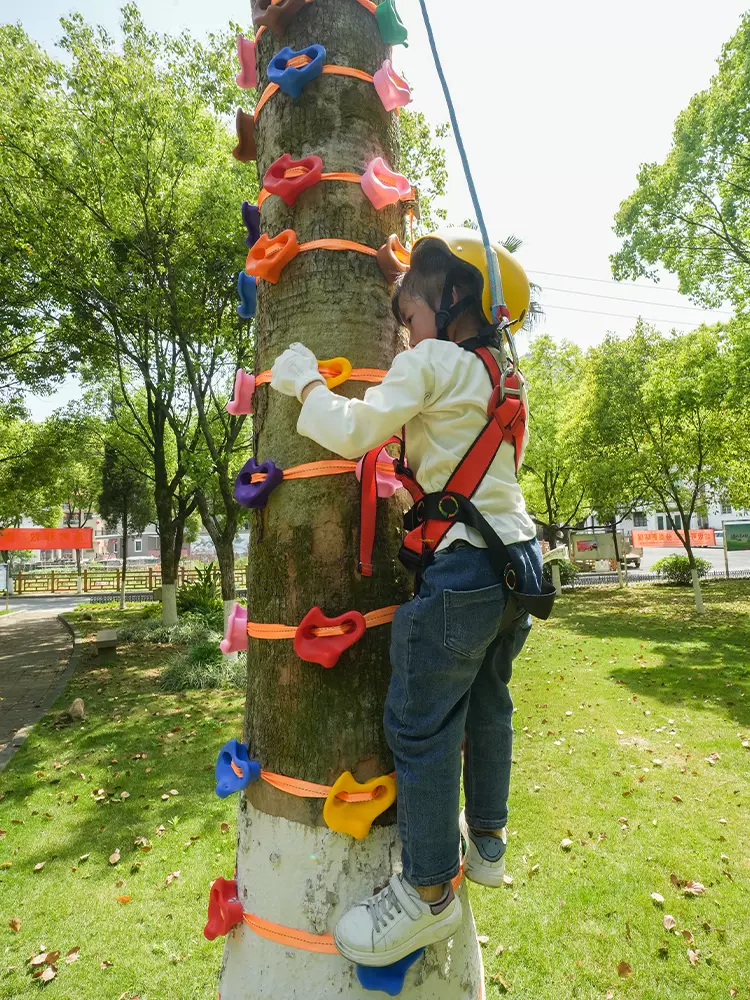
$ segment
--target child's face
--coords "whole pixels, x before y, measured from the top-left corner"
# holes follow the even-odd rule
[[[425,339],[435,339],[437,335],[437,329],[435,319],[435,311],[423,300],[419,298],[413,298],[407,295],[403,295],[399,297],[399,311],[409,332],[409,345],[412,349]]]

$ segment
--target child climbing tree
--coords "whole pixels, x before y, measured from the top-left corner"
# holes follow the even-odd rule
[[[220,980],[221,1000],[304,1000],[367,995],[354,966],[337,952],[330,933],[344,911],[388,881],[399,847],[393,807],[377,817],[365,837],[331,830],[323,814],[330,787],[348,770],[359,783],[390,776],[394,765],[383,734],[383,705],[390,678],[388,609],[408,599],[413,581],[397,561],[404,501],[379,499],[372,576],[359,573],[360,486],[352,470],[331,476],[321,464],[308,468],[309,478],[292,478],[289,469],[341,459],[296,432],[299,402],[272,391],[259,376],[291,342],[302,341],[321,359],[347,358],[353,368],[376,381],[406,345],[389,309],[389,286],[373,254],[394,234],[403,235],[408,196],[377,210],[358,181],[375,157],[399,170],[398,113],[385,107],[371,78],[392,55],[390,44],[404,35],[391,0],[383,0],[378,17],[370,0],[258,0],[253,11],[257,45],[240,42],[244,68],[238,82],[251,87],[256,59],[258,101],[254,116],[238,113],[238,159],[257,159],[258,177],[267,179],[260,200],[260,240],[251,232],[248,269],[258,282],[255,321],[254,462],[237,483],[240,498],[266,504],[252,512],[247,604],[249,640],[245,738],[251,758],[262,764],[262,777],[240,792],[236,883],[214,883],[208,933],[226,933],[239,920],[245,921],[228,934]],[[453,940],[429,947],[407,976],[400,995],[411,1000],[476,1000],[483,995],[481,960],[465,884],[458,889],[465,917]],[[330,668],[299,657],[294,629],[315,607],[332,619],[356,609],[363,614],[384,610]],[[351,379],[336,387],[339,394],[360,396],[368,384]],[[316,798],[307,785],[300,796],[278,775],[319,786]],[[276,271],[288,248],[292,229],[302,250]],[[252,310],[253,283],[241,274],[246,311]],[[305,158],[320,157],[323,179],[310,185],[315,163]],[[263,499],[277,475],[268,461],[288,475]],[[226,754],[234,772],[243,774],[242,761]],[[272,637],[257,625],[287,626]],[[248,207],[244,212],[251,231],[258,215]],[[348,241],[346,248],[333,244],[305,245],[327,240]],[[391,76],[391,88],[406,90],[404,82]],[[282,89],[268,87],[272,76]]]

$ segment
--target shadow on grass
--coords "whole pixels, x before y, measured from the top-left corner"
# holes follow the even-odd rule
[[[566,629],[583,637],[636,640],[645,647],[644,662],[635,659],[631,665],[618,664],[609,671],[610,678],[627,686],[636,693],[647,693],[671,705],[689,705],[694,709],[722,714],[741,727],[750,727],[750,580],[703,583],[703,591],[706,613],[699,616],[695,611],[691,589],[656,585],[582,592],[578,591],[562,602],[557,616]],[[654,655],[661,661],[653,666]]]
[[[75,866],[81,855],[95,852],[98,861],[88,867],[92,883],[111,881],[112,871],[106,860],[115,847],[121,847],[124,863],[147,857],[132,847],[136,837],[146,837],[164,851],[173,847],[181,853],[186,838],[214,834],[222,821],[234,818],[235,801],[222,802],[215,796],[213,773],[217,750],[232,736],[241,737],[244,692],[223,690],[164,692],[158,686],[158,672],[177,651],[176,647],[122,646],[115,657],[103,662],[94,655],[93,645],[82,652],[79,668],[49,714],[40,722],[3,775],[2,826],[10,827],[15,819],[24,821],[18,829],[15,869],[37,862],[43,847],[45,860]],[[81,723],[67,723],[62,710],[74,696],[84,698],[87,718]],[[98,616],[90,631],[102,627],[104,616]],[[45,811],[54,814],[54,824],[43,819]],[[156,833],[158,826],[166,827],[162,837]]]

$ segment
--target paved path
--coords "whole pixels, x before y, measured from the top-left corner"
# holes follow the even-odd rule
[[[73,641],[69,632],[55,617],[61,609],[56,605],[54,609],[41,608],[0,617],[0,771],[4,768],[10,758],[26,737],[32,725],[44,715],[59,694],[67,678],[69,663],[73,650]]]

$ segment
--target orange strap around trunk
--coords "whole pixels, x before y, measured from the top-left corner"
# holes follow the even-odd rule
[[[354,68],[328,64],[323,66],[322,74],[347,76],[367,82],[373,83],[373,76],[361,70]],[[266,87],[257,103],[253,115],[256,122],[260,112],[270,98],[280,89],[277,84],[269,83]],[[311,61],[307,56],[298,56],[289,61],[288,65],[305,65]],[[260,31],[256,37],[260,36]]]
[[[244,911],[243,916],[244,923],[258,935],[284,945],[313,952],[332,954],[339,954],[332,934],[315,934],[283,926]],[[461,869],[458,874],[451,881],[455,891],[463,879],[463,873]]]
[[[339,460],[323,461],[307,463],[292,467],[283,471],[283,479],[288,480],[312,478],[319,476],[345,474],[355,472],[357,463],[353,461]],[[381,462],[376,464],[376,471],[385,474],[393,474],[393,464]],[[250,478],[251,483],[259,483],[265,481],[268,473],[254,473]]]
[[[363,368],[359,369],[353,369],[347,380],[377,383],[381,383],[387,372],[383,370],[368,368]],[[271,383],[271,370],[267,370],[256,376],[255,386]],[[320,373],[325,377],[331,376],[337,373],[319,368]]]
[[[348,182],[360,184],[362,175],[354,173],[344,172],[332,172],[328,173],[323,173],[320,178],[321,181],[335,181]],[[262,188],[258,195],[257,203],[259,210],[266,199],[272,193]],[[301,168],[293,168],[285,172],[284,177],[300,176],[305,171]]]
[[[261,778],[279,790],[301,797],[320,798],[327,798],[331,791],[333,786],[329,786],[305,781],[266,771],[261,769]],[[355,802],[372,801],[378,797],[378,789],[365,792],[339,792],[336,797],[348,802]],[[395,771],[389,776],[395,779]]]
[[[289,626],[281,624],[263,623],[256,623],[248,621],[247,632],[249,636],[259,639],[294,639],[297,632],[297,626]],[[395,605],[369,612],[364,615],[366,627],[374,627],[391,622],[399,605]],[[340,625],[334,626],[322,626],[311,630],[315,636],[339,635],[347,634],[348,629]]]

